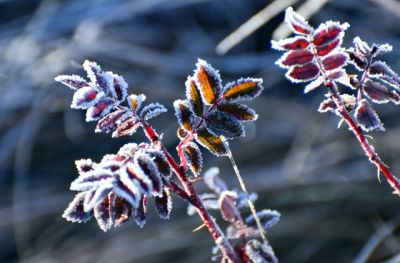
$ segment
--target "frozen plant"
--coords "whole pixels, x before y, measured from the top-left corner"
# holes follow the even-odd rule
[[[97,121],[96,132],[111,133],[112,137],[132,136],[139,128],[143,130],[149,142],[129,143],[122,146],[117,153],[105,155],[100,162],[84,159],[75,161],[79,175],[71,184],[70,189],[78,192],[62,216],[72,222],[87,222],[94,216],[103,232],[133,219],[141,228],[146,223],[147,203],[153,202],[161,218],[168,219],[172,209],[172,193],[176,194],[189,204],[192,211],[200,216],[204,227],[208,228],[217,245],[218,255],[222,262],[278,262],[263,232],[279,219],[279,212],[265,210],[257,213],[252,202],[254,198],[248,194],[241,178],[241,191],[228,191],[226,185],[215,175],[206,175],[206,181],[215,193],[211,195],[198,195],[192,183],[198,180],[189,175],[189,169],[195,178],[200,175],[203,163],[200,145],[217,156],[228,156],[234,165],[235,173],[239,174],[226,140],[244,136],[243,122],[257,120],[257,113],[242,102],[257,97],[263,90],[261,79],[245,78],[223,85],[218,71],[205,61],[199,58],[194,72],[186,81],[186,99],[174,101],[175,114],[180,126],[177,132],[180,142],[177,147],[179,162],[175,160],[163,145],[161,138],[151,125],[150,120],[167,111],[165,107],[158,103],[145,104],[146,95],[127,94],[128,85],[122,77],[111,72],[104,71],[95,62],[85,61],[83,67],[87,74],[88,80],[76,75],[61,75],[54,79],[75,91],[71,104],[71,108],[86,110],[86,121]],[[231,224],[225,235],[209,212],[210,208],[220,210],[223,218]],[[249,207],[253,215],[244,220],[238,211],[243,207]],[[219,201],[212,202],[204,196],[214,196]],[[171,174],[176,174],[176,180]]]
[[[385,131],[384,127],[371,103],[386,103],[391,102],[397,105],[400,104],[400,77],[383,61],[378,59],[379,56],[392,51],[392,47],[388,44],[375,44],[369,45],[358,37],[354,38],[354,47],[346,48],[342,47],[345,31],[349,28],[349,24],[330,21],[323,23],[315,29],[306,21],[290,7],[286,10],[285,21],[297,36],[277,41],[272,41],[272,47],[277,50],[286,52],[275,64],[288,70],[285,76],[293,83],[308,83],[303,93],[307,93],[321,86],[326,87],[326,98],[319,106],[318,112],[332,112],[340,118],[339,127],[342,122],[346,122],[350,130],[357,139],[368,158],[378,168],[378,177],[381,172],[394,190],[394,194],[400,195],[400,180],[392,174],[366,138],[366,133],[373,131]],[[360,72],[359,76],[347,74],[346,69],[349,64],[353,65]]]

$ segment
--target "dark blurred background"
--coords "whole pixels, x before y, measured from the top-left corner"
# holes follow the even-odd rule
[[[186,205],[176,197],[171,220],[163,221],[154,214],[151,206],[148,222],[142,230],[132,222],[106,233],[100,231],[94,221],[84,224],[73,224],[62,220],[61,214],[75,193],[68,191],[70,182],[77,176],[73,160],[87,157],[97,161],[105,154],[117,151],[126,142],[143,140],[142,132],[128,139],[112,139],[107,134],[94,134],[94,124],[85,124],[83,112],[69,109],[72,92],[52,79],[59,74],[84,74],[80,66],[84,59],[96,60],[103,68],[123,75],[130,85],[130,92],[145,93],[150,101],[158,101],[168,107],[169,112],[152,123],[164,135],[164,142],[173,152],[177,141],[175,133],[177,126],[171,105],[174,99],[183,97],[185,77],[191,73],[198,57],[204,58],[220,71],[225,82],[244,76],[263,77],[266,90],[251,105],[260,114],[257,123],[246,127],[247,137],[231,143],[232,150],[250,191],[260,194],[255,207],[275,209],[282,213],[282,221],[267,234],[280,262],[400,262],[400,243],[398,227],[400,220],[400,202],[383,178],[379,184],[375,167],[369,163],[347,128],[336,129],[338,118],[329,114],[320,114],[316,111],[324,93],[322,88],[304,97],[301,85],[290,84],[284,77],[284,71],[273,64],[281,54],[271,50],[269,42],[281,23],[283,16],[281,12],[224,55],[217,55],[216,50],[218,43],[253,15],[273,2],[264,0],[73,0],[66,1],[35,0],[0,0],[0,262],[209,262],[213,242],[207,231],[192,232],[200,223],[199,218],[186,216]],[[400,2],[393,0],[332,0],[278,1],[292,2],[295,8],[307,3],[311,23],[315,25],[327,20],[348,21],[351,25],[344,42],[347,47],[357,35],[369,42],[392,43],[395,51],[385,57],[394,70],[399,71],[400,31]],[[375,148],[396,173],[400,175],[400,108],[389,105],[377,105],[378,110],[388,132],[373,134]],[[207,153],[205,157],[205,167],[218,166],[231,187],[239,187],[228,159],[217,159]],[[205,191],[203,184],[197,183],[199,191]]]

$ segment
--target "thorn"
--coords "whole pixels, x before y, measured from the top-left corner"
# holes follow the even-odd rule
[[[193,233],[198,231],[204,228],[205,227],[207,226],[203,223],[204,224],[202,224],[196,228],[192,231]]]
[[[195,183],[199,181],[203,181],[204,179],[204,177],[196,177],[198,178],[190,179],[191,184],[192,183]]]
[[[377,178],[380,183],[381,183],[381,181],[380,174],[381,174],[379,169],[377,169]]]

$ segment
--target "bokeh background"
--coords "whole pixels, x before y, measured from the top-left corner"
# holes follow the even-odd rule
[[[184,97],[184,82],[193,69],[198,57],[204,58],[221,71],[224,80],[229,81],[244,76],[263,77],[266,90],[251,105],[260,114],[257,124],[246,126],[247,137],[231,143],[232,150],[250,191],[260,194],[255,207],[275,209],[282,213],[282,220],[267,234],[280,262],[399,262],[400,244],[398,226],[400,222],[400,202],[383,179],[379,184],[375,167],[370,164],[346,127],[336,129],[338,120],[335,116],[316,112],[324,93],[322,88],[304,97],[301,85],[290,84],[284,77],[284,71],[273,64],[281,53],[270,50],[271,35],[275,36],[283,18],[281,11],[223,56],[216,53],[218,43],[252,16],[274,1],[267,0],[109,0],[0,0],[0,262],[74,262],[79,263],[102,262],[209,262],[213,243],[207,231],[192,232],[200,223],[199,218],[186,216],[186,205],[176,197],[170,221],[160,220],[151,207],[148,222],[142,230],[132,222],[106,233],[100,231],[94,221],[84,224],[71,224],[61,218],[61,213],[75,194],[68,190],[70,182],[77,176],[73,161],[87,156],[98,161],[104,154],[117,151],[123,143],[143,140],[141,132],[129,139],[111,139],[109,135],[94,134],[94,124],[85,124],[83,112],[69,109],[72,91],[52,81],[57,74],[84,74],[80,66],[84,59],[96,60],[103,68],[123,75],[130,85],[130,92],[145,93],[150,101],[158,101],[168,107],[169,112],[152,123],[164,136],[164,144],[173,151],[177,142],[175,132],[178,126],[172,112],[172,100]],[[295,8],[307,3],[311,23],[315,25],[327,20],[347,21],[352,25],[346,35],[345,46],[350,45],[353,38],[358,35],[369,42],[392,43],[395,51],[385,57],[394,70],[400,71],[400,2],[393,0],[323,0],[296,1],[276,0],[285,3],[292,2]],[[377,105],[377,109],[387,129],[385,133],[373,133],[375,148],[396,173],[400,175],[400,108],[392,105]],[[205,157],[205,167],[218,166],[231,187],[239,187],[227,159],[217,159],[207,153]],[[197,183],[199,191],[205,191],[203,184]]]

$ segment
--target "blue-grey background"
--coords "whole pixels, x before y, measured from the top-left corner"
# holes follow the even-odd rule
[[[63,220],[60,215],[75,193],[68,191],[69,183],[77,176],[73,160],[87,157],[98,161],[104,154],[117,151],[125,142],[143,140],[142,132],[128,139],[112,139],[107,135],[94,133],[94,124],[85,124],[83,112],[69,109],[72,91],[52,81],[57,74],[84,74],[80,66],[84,59],[96,60],[105,69],[123,75],[130,85],[130,92],[146,94],[149,101],[158,101],[167,106],[170,112],[152,122],[164,136],[163,142],[173,151],[177,142],[175,132],[177,127],[172,108],[173,100],[184,97],[184,82],[193,69],[198,57],[204,58],[220,71],[225,82],[248,76],[263,77],[265,92],[250,105],[259,113],[259,120],[253,125],[246,126],[247,137],[231,143],[232,150],[250,190],[258,193],[260,198],[255,207],[275,209],[282,213],[282,221],[267,234],[280,262],[353,262],[362,251],[369,251],[368,262],[384,262],[400,253],[399,233],[396,229],[400,221],[400,199],[393,195],[384,179],[379,183],[375,167],[370,164],[345,126],[338,130],[336,116],[315,112],[324,94],[323,87],[304,97],[301,85],[290,84],[284,77],[284,71],[273,64],[280,54],[270,49],[271,34],[283,19],[283,14],[278,15],[222,57],[214,51],[219,41],[272,1],[256,0],[53,0],[0,0],[0,258],[0,262],[209,262],[213,242],[207,231],[192,232],[200,223],[199,218],[186,216],[186,206],[180,199],[174,199],[174,210],[169,221],[158,219],[151,206],[148,224],[141,230],[132,222],[103,234],[94,221],[84,224],[72,224]],[[394,53],[385,57],[394,70],[400,71],[399,55],[400,47],[400,2],[393,0],[331,0],[310,18],[313,25],[330,19],[349,22],[351,26],[346,35],[345,45],[349,46],[356,35],[368,41],[389,42],[394,46]],[[372,133],[376,149],[395,173],[400,174],[400,108],[392,105],[377,105],[377,109],[388,131]],[[205,167],[218,166],[231,187],[239,187],[227,159],[217,159],[205,152]],[[196,183],[200,192],[206,191],[202,183]],[[306,1],[297,1],[296,8]]]

